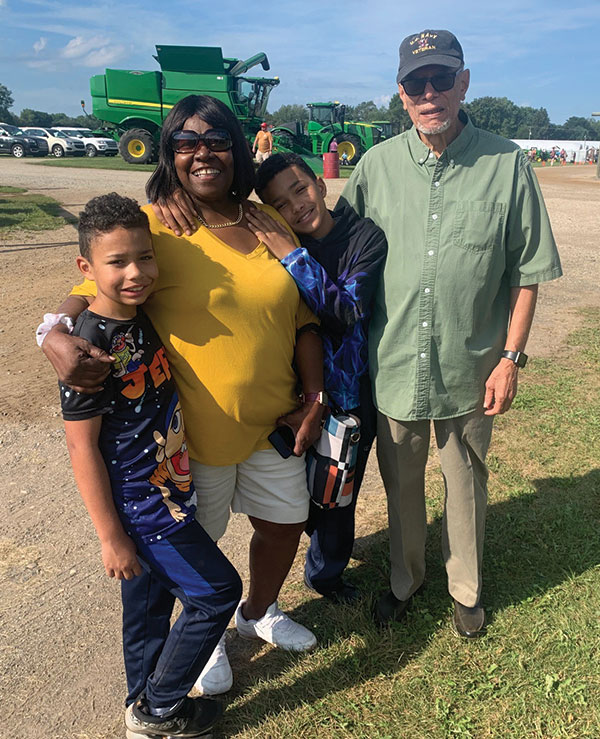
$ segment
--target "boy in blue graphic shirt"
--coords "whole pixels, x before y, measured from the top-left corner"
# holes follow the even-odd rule
[[[76,481],[101,543],[102,559],[107,575],[122,580],[123,646],[129,693],[126,717],[127,736],[133,739],[163,735],[192,737],[209,730],[223,712],[219,703],[209,699],[193,699],[186,697],[215,648],[241,597],[241,582],[234,568],[195,520],[195,495],[191,479],[180,404],[163,345],[141,306],[152,291],[158,275],[147,219],[135,201],[113,193],[91,200],[80,215],[78,267],[84,276],[96,282],[97,295],[79,317],[73,331],[113,357],[112,371],[101,390],[89,396],[60,385],[66,439]],[[181,601],[184,609],[170,632],[169,622],[175,598]]]

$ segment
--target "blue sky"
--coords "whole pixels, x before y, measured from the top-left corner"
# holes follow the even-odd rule
[[[488,2],[465,0],[404,3],[400,0],[348,0],[332,3],[314,0],[255,3],[226,0],[88,0],[0,0],[0,82],[13,91],[15,113],[26,107],[51,112],[80,113],[79,101],[84,98],[90,108],[89,77],[109,67],[128,69],[158,69],[152,57],[155,44],[222,46],[224,56],[246,58],[262,50],[267,53],[272,67],[267,76],[279,76],[282,82],[271,95],[269,111],[283,104],[335,99],[352,105],[369,98],[382,105],[394,94],[399,44],[404,36],[428,28],[449,28],[460,38],[471,73],[471,86],[466,100],[486,95],[505,96],[520,105],[545,106],[553,122],[562,123],[569,115],[585,116],[600,110],[599,55],[600,1],[570,2],[554,0]]]

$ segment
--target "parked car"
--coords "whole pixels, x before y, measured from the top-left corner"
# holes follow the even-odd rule
[[[100,136],[93,133],[91,129],[83,128],[54,127],[53,130],[61,132],[72,138],[78,138],[84,141],[86,157],[94,157],[98,155],[110,156],[114,156],[118,154],[118,145],[115,140],[106,136]]]
[[[53,156],[59,158],[66,155],[81,156],[85,156],[85,144],[79,139],[72,138],[61,132],[51,128],[33,127],[20,127],[24,133],[45,138],[47,141],[50,152]]]
[[[17,158],[21,158],[25,156],[47,156],[49,152],[48,142],[45,138],[25,134],[16,126],[5,123],[0,123],[0,153],[9,153]]]

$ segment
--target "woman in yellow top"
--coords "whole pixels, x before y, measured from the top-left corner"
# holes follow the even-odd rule
[[[242,637],[262,639],[287,650],[304,651],[317,643],[314,634],[279,611],[276,598],[293,561],[309,510],[303,452],[318,435],[321,417],[322,361],[320,339],[313,329],[317,321],[300,298],[295,282],[246,225],[247,198],[254,186],[254,170],[249,148],[237,119],[223,103],[207,96],[190,96],[177,103],[165,121],[161,135],[159,163],[147,186],[149,200],[161,202],[181,187],[194,203],[201,226],[193,235],[177,235],[161,225],[150,207],[146,205],[159,272],[158,284],[144,307],[164,344],[177,385],[184,414],[192,473],[198,498],[197,519],[215,541],[225,532],[230,510],[247,514],[255,531],[250,544],[250,592],[236,612],[236,626]],[[62,381],[78,390],[95,391],[106,374],[106,358],[80,339],[65,335],[66,326],[59,324],[47,335],[43,348]],[[233,682],[223,639],[195,685],[206,695],[227,691]],[[267,438],[282,417],[297,432],[293,456],[283,460]],[[86,283],[76,288],[58,311],[74,318],[87,304],[86,297],[93,293],[93,284]],[[305,402],[298,407],[294,358],[300,376]],[[257,203],[280,221],[277,211]]]

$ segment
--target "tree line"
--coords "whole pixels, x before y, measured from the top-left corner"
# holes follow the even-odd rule
[[[555,124],[551,122],[547,111],[544,107],[538,108],[517,105],[506,97],[495,97],[488,96],[475,99],[469,103],[462,104],[464,109],[478,127],[510,139],[600,140],[600,120],[576,116],[571,116],[564,124]],[[362,102],[355,106],[346,105],[345,117],[347,121],[365,122],[382,121],[391,121],[400,132],[410,128],[412,124],[397,92],[391,99],[388,106],[379,107],[372,101]],[[297,120],[308,121],[308,109],[301,105],[283,105],[276,111],[267,115],[266,121],[274,126]]]
[[[11,91],[5,86],[0,83],[0,121],[14,125],[21,126],[50,128],[56,126],[94,128],[100,127],[101,122],[93,116],[89,115],[70,116],[64,113],[49,113],[28,108],[23,109],[19,115],[9,111],[14,103]]]
[[[462,106],[478,127],[511,139],[600,140],[600,120],[572,115],[564,124],[555,124],[550,121],[548,113],[544,107],[538,108],[517,105],[506,97],[493,97],[488,96],[475,99]],[[93,116],[82,115],[74,117],[61,113],[51,113],[25,108],[17,115],[9,111],[14,102],[11,91],[0,83],[0,121],[22,126],[78,126],[96,128],[102,123]],[[412,125],[397,92],[391,99],[388,106],[378,106],[372,101],[365,101],[354,106],[346,105],[345,120],[361,122],[391,121],[401,133]],[[284,105],[274,112],[266,115],[265,120],[273,126],[298,120],[304,122],[308,121],[308,109],[301,105]]]

